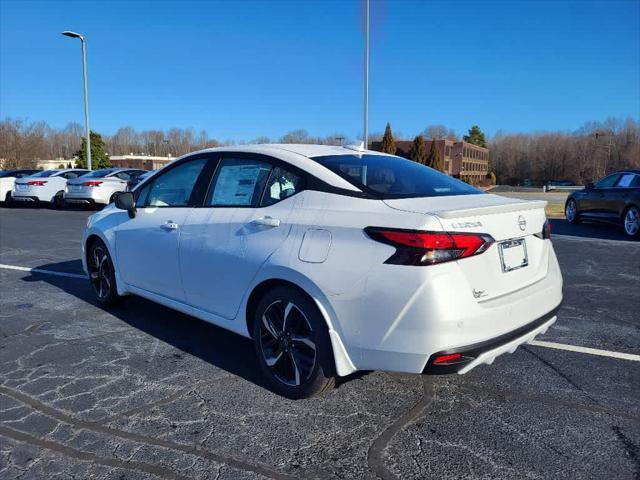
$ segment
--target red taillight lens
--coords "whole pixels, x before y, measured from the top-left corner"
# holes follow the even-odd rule
[[[548,220],[546,220],[544,225],[543,228],[543,238],[548,239],[552,238],[551,237],[551,222]]]
[[[86,181],[82,183],[83,186],[92,187],[97,187],[103,183],[102,181]]]
[[[27,184],[31,186],[43,186],[48,182],[46,181],[28,181],[28,183]]]
[[[495,240],[489,235],[471,233],[411,231],[376,227],[366,227],[365,232],[373,239],[396,247],[396,253],[387,259],[385,263],[406,265],[428,265],[455,260],[479,254],[485,251]]]
[[[432,363],[435,364],[441,364],[456,363],[456,361],[459,361],[462,357],[460,353],[452,353],[454,354],[443,355],[439,356],[434,359]]]

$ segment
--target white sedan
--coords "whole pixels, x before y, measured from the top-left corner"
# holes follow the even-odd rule
[[[67,181],[66,187],[63,196],[65,203],[87,205],[106,205],[112,202],[116,194],[128,190],[129,182],[147,172],[146,170],[122,168],[107,168],[90,172],[75,179]]]
[[[12,201],[23,203],[49,203],[56,208],[60,208],[64,206],[63,194],[65,189],[67,180],[76,178],[90,171],[86,169],[55,169],[53,170],[47,170],[36,173],[30,176],[15,180],[14,188],[11,194]]]
[[[308,145],[255,145],[210,149],[179,158],[139,185],[134,192],[118,195],[115,204],[90,217],[83,238],[82,262],[100,303],[109,304],[128,294],[138,295],[253,339],[259,363],[274,392],[293,398],[306,397],[330,388],[335,378],[361,370],[384,370],[417,373],[464,373],[518,347],[550,328],[562,299],[562,279],[544,212],[545,202],[510,199],[486,193],[418,163],[385,154],[348,147]]]
[[[38,170],[19,169],[17,170],[0,170],[0,201],[4,201],[5,203],[9,203],[11,199],[11,191],[13,190],[16,177],[17,178],[22,178],[34,174],[38,172]]]

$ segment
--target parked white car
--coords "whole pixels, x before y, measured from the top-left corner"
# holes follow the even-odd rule
[[[106,304],[133,293],[253,339],[260,366],[275,391],[292,398],[306,397],[329,388],[336,378],[361,370],[384,370],[417,373],[464,373],[528,342],[554,324],[562,296],[562,277],[552,244],[543,202],[512,199],[486,193],[418,163],[385,154],[335,146],[299,145],[257,145],[217,148],[183,156],[89,219],[82,241],[82,261],[99,302]]]
[[[114,198],[117,193],[128,191],[128,182],[146,173],[146,170],[121,168],[108,168],[93,171],[82,176],[68,181],[63,196],[65,203],[74,204],[94,205],[98,204],[105,205],[112,203]]]
[[[53,170],[47,170],[36,173],[30,176],[15,180],[14,188],[11,194],[12,201],[24,203],[44,202],[49,203],[58,208],[64,207],[63,193],[65,189],[67,180],[76,178],[90,171],[86,169],[55,169]]]
[[[18,170],[0,170],[0,201],[4,201],[5,203],[9,203],[11,199],[11,192],[13,189],[16,178],[22,178],[33,174],[38,172],[38,170],[16,169]]]

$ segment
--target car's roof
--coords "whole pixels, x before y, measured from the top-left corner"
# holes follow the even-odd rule
[[[624,169],[619,172],[621,173],[632,173],[640,175],[640,169]]]
[[[299,167],[326,182],[336,187],[359,192],[359,189],[332,171],[311,159],[317,157],[336,155],[353,155],[355,159],[363,154],[378,155],[388,155],[383,153],[369,150],[360,150],[356,147],[350,147],[310,144],[250,144],[248,145],[235,145],[212,148],[190,153],[181,158],[199,153],[221,152],[255,153],[268,155]]]

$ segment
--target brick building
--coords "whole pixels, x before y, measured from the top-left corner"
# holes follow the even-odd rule
[[[467,142],[444,139],[435,140],[437,146],[444,161],[444,172],[450,175],[473,183],[477,183],[485,181],[488,171],[489,161],[489,150]],[[409,159],[409,154],[413,141],[396,141],[397,150],[395,154]],[[371,150],[381,151],[381,142],[371,142]],[[427,155],[431,147],[432,140],[425,140]]]

